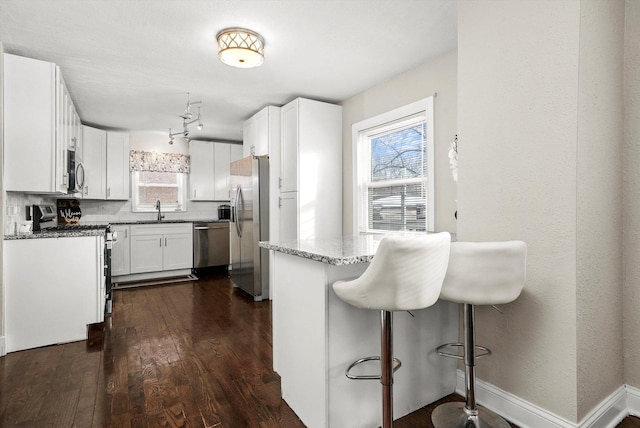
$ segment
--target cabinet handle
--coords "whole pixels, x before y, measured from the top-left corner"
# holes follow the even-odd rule
[[[85,186],[84,190],[84,194],[87,195],[88,195],[88,186],[89,185]]]
[[[165,236],[164,240],[165,238],[165,248],[167,245],[167,239]]]
[[[283,178],[279,177],[279,188],[282,188],[282,179]]]
[[[107,197],[110,197],[110,187],[107,187]]]
[[[160,238],[159,241],[160,247],[162,247],[162,238]]]
[[[125,232],[125,236],[124,236],[126,240],[128,236],[128,229],[125,229],[124,232]]]
[[[197,189],[194,189],[193,195],[195,199],[197,196]]]
[[[282,206],[282,199],[283,198],[279,197],[279,201],[278,206],[280,209]]]

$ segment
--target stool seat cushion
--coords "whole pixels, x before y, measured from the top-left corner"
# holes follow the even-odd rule
[[[527,247],[523,241],[506,241],[504,242],[456,242],[451,244],[448,268],[440,295],[441,299],[459,303],[478,305],[489,305],[510,303],[519,296],[523,288],[525,280]]]
[[[390,311],[401,310],[415,310],[431,306],[437,301],[447,269],[451,236],[446,231],[441,233],[416,236],[388,236],[382,239],[369,267],[359,278],[349,281],[336,281],[333,285],[334,292],[344,301],[359,308]]]

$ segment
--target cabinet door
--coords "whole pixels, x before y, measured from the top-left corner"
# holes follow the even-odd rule
[[[165,234],[163,237],[164,252],[163,261],[163,270],[183,269],[192,268],[193,266],[193,248],[192,233],[180,233],[178,234]]]
[[[243,157],[251,156],[255,150],[256,138],[256,133],[257,131],[256,126],[256,122],[252,116],[251,118],[246,121],[243,126]]]
[[[107,161],[106,166],[107,170],[106,177],[106,199],[117,200],[129,200],[129,135],[124,133],[111,132],[107,132]]]
[[[238,144],[231,144],[230,147],[230,162],[232,162],[243,158],[243,146]]]
[[[255,155],[270,155],[269,146],[269,111],[267,106],[253,117],[255,121],[255,139],[254,143],[255,147]]]
[[[293,240],[298,239],[298,192],[286,192],[281,194],[280,198],[279,221],[279,240]]]
[[[83,199],[106,199],[106,156],[107,152],[106,139],[106,132],[95,128],[83,126],[83,131],[82,160],[85,170],[85,183],[83,189]]]
[[[59,67],[56,67],[56,142],[55,147],[56,171],[55,182],[57,191],[63,193],[67,193],[68,181],[68,175],[67,170],[68,164],[67,151],[70,147],[69,142],[69,106],[71,102],[66,86]]]
[[[229,201],[230,197],[229,195],[230,175],[230,144],[218,143],[214,143],[214,160],[215,164],[214,169],[214,178],[215,184],[214,195],[214,199],[218,201]]]
[[[298,187],[298,117],[298,100],[294,100],[282,108],[281,113],[282,126],[281,131],[280,176],[280,191],[285,192],[296,191]]]
[[[139,235],[137,236],[131,236],[130,243],[130,269],[131,273],[139,273],[163,271],[163,251],[164,241],[162,235]]]
[[[191,171],[189,175],[190,189],[190,199],[198,201],[209,201],[214,200],[215,196],[214,185],[214,143],[193,140],[189,142],[189,150],[191,162]]]
[[[116,239],[113,243],[111,254],[111,258],[112,276],[125,275],[130,273],[130,230],[129,226],[123,225],[114,225],[116,226],[111,226],[112,230],[116,235]]]
[[[104,307],[100,303],[100,280],[103,271],[101,262],[102,246],[102,239],[97,237],[64,237],[56,239],[29,239],[4,241],[5,315],[5,326],[6,348],[8,352],[53,344],[86,339],[87,335],[87,324],[98,322],[102,316]]]
[[[55,148],[55,125],[56,92],[55,65],[51,63],[8,54],[4,54],[4,102],[3,106],[4,144],[4,182],[5,190],[38,193],[50,193],[56,191],[55,182],[56,153]]]

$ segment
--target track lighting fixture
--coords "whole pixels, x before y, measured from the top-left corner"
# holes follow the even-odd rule
[[[190,101],[190,93],[187,93],[187,102],[186,106],[185,111],[182,115],[178,115],[183,119],[183,131],[173,132],[171,128],[169,128],[169,135],[170,139],[168,143],[171,145],[174,143],[174,137],[179,135],[188,140],[189,132],[188,126],[198,121],[197,129],[202,130],[204,125],[202,124],[201,119],[200,107],[198,107],[198,111],[197,116],[194,117],[193,113],[191,113],[191,106],[202,103],[202,101]]]

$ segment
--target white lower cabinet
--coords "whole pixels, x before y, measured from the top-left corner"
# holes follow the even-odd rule
[[[111,254],[111,275],[114,276],[125,275],[130,273],[130,226],[126,225],[112,225],[111,229],[115,236],[113,243]]]
[[[7,352],[13,352],[36,347],[87,339],[87,325],[104,321],[105,290],[104,263],[104,238],[100,236],[43,238],[4,240],[3,276],[5,287],[5,331]]]
[[[193,267],[193,238],[192,223],[179,223],[173,224],[133,225],[130,228],[130,274],[166,271],[182,269],[189,269]]]

